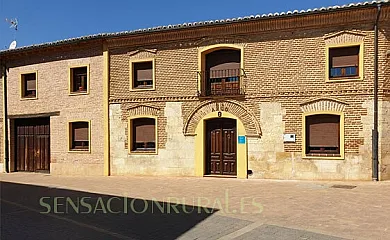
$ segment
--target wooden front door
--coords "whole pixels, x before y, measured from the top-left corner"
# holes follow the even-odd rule
[[[236,141],[237,143],[236,128],[236,120],[230,119],[220,118],[222,119],[214,119],[206,121],[206,150],[206,174],[227,175],[237,175],[237,148]]]
[[[32,118],[28,119],[15,119],[15,148],[16,170],[20,171],[41,172],[39,171],[48,172],[50,169],[50,118]]]

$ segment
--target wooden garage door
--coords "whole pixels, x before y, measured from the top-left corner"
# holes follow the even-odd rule
[[[15,135],[16,171],[23,171],[40,172],[38,171],[48,172],[50,169],[50,118],[32,118],[28,119],[15,119]]]

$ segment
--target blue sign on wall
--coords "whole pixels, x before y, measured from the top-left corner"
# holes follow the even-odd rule
[[[238,144],[245,144],[246,142],[246,137],[244,136],[238,136]]]

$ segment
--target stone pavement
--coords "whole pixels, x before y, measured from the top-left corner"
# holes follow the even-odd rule
[[[342,182],[308,181],[246,180],[223,178],[125,177],[120,176],[106,177],[56,176],[32,173],[0,174],[1,182],[1,239],[184,239],[335,239],[390,239],[390,182]],[[82,197],[90,206],[81,203]]]

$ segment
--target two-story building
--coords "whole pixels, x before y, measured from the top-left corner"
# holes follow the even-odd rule
[[[8,133],[9,139],[8,144],[8,164],[2,164],[3,168],[7,165],[9,171],[49,172],[55,174],[74,174],[103,175],[104,136],[103,95],[103,55],[102,40],[79,38],[38,45],[0,52],[0,57],[2,65],[2,87],[6,78],[7,88],[7,103]],[[2,128],[4,131],[4,121],[2,121]],[[6,134],[2,132],[2,138]]]
[[[110,37],[107,41],[109,50],[110,74],[110,138],[111,152],[110,165],[112,174],[178,175],[185,176],[220,176],[244,178],[315,179],[332,179],[367,180],[372,178],[372,135],[374,112],[375,59],[378,59],[379,105],[379,144],[380,172],[382,179],[390,179],[390,146],[385,137],[390,133],[389,70],[390,8],[387,2],[383,2],[380,8],[375,2],[347,6],[272,14],[219,21],[211,21],[146,30]],[[375,54],[375,41],[378,41],[378,55]],[[376,25],[379,29],[377,38],[374,29]]]
[[[385,0],[301,11],[252,16],[242,18],[184,24],[78,38],[54,44],[36,46],[0,52],[3,64],[7,65],[10,170],[41,170],[30,165],[50,166],[50,173],[76,174],[201,176],[209,176],[247,178],[367,180],[375,176],[375,159],[379,160],[379,179],[390,179],[390,144],[386,137],[390,131],[390,2]],[[50,160],[42,160],[42,150]],[[380,133],[376,139],[374,129]]]

